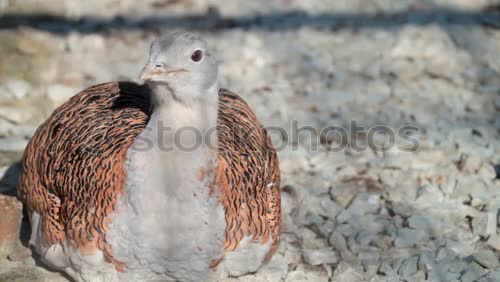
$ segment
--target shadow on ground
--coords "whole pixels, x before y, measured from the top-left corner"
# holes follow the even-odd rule
[[[398,28],[405,25],[418,25],[441,24],[466,26],[475,25],[483,25],[495,28],[500,28],[500,11],[493,9],[477,12],[468,12],[444,8],[440,8],[427,11],[408,11],[389,13],[366,14],[352,13],[327,13],[311,15],[303,11],[295,11],[258,15],[235,17],[223,17],[216,11],[210,10],[203,14],[190,14],[179,16],[155,16],[138,19],[121,16],[117,16],[111,19],[104,19],[88,16],[77,19],[70,18],[58,15],[46,14],[24,14],[8,13],[0,16],[0,30],[21,28],[26,27],[62,35],[72,32],[91,33],[103,33],[115,30],[145,30],[156,31],[166,28],[182,28],[194,30],[216,30],[240,28],[245,29],[258,29],[271,31],[295,29],[302,27],[341,29],[371,28],[375,29]]]

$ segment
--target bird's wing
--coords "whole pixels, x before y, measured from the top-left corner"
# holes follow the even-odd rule
[[[123,266],[113,258],[111,249],[104,239],[110,216],[114,210],[115,200],[123,188],[125,177],[123,167],[127,151],[136,137],[146,127],[150,114],[149,91],[146,87],[126,82],[114,82],[93,86],[83,91],[55,110],[45,123],[41,125],[27,146],[23,159],[23,171],[20,181],[19,194],[31,212],[36,212],[42,216],[42,237],[46,247],[55,244],[70,244],[83,254],[90,253],[97,249],[103,250],[107,260],[115,264],[119,268]],[[276,153],[265,131],[243,99],[227,90],[221,90],[219,95],[220,103],[218,123],[219,154],[215,176],[221,202],[224,206],[227,225],[225,247],[226,251],[234,250],[242,238],[251,235],[256,242],[266,243],[271,240],[269,258],[278,246],[280,226],[280,177]]]
[[[145,127],[148,121],[150,108],[147,88],[128,82],[113,82],[93,86],[79,93],[54,111],[48,119],[38,129],[26,148],[23,158],[23,171],[20,181],[19,194],[28,207],[42,216],[42,235],[44,246],[66,243],[78,248],[83,253],[91,253],[97,249],[104,250],[107,260],[113,262],[110,247],[105,243],[104,236],[108,221],[108,217],[113,211],[117,194],[121,192],[125,178],[123,166],[127,151],[136,137]]]
[[[224,251],[231,251],[235,249],[243,238],[250,235],[255,242],[266,243],[271,239],[271,248],[267,258],[270,258],[278,246],[280,230],[280,172],[276,152],[267,133],[245,101],[235,93],[222,89],[219,93],[219,113],[217,129],[218,133],[218,144],[219,154],[215,176],[215,181],[219,189],[220,198],[225,210],[226,226]]]

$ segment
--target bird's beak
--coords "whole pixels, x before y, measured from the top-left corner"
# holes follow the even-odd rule
[[[176,69],[167,67],[163,67],[157,68],[154,64],[148,63],[142,70],[139,76],[139,79],[144,81],[147,80],[152,80],[157,77],[162,75],[166,75],[174,73],[183,72],[187,72],[187,70],[183,69]]]
[[[150,63],[149,63],[147,64],[146,64],[139,75],[139,79],[143,81],[152,79],[152,78],[155,74],[159,74],[158,72],[154,72],[154,70]]]

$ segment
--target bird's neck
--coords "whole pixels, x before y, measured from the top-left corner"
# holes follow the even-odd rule
[[[201,99],[180,99],[184,97],[172,97],[169,89],[165,89],[161,87],[152,87],[153,112],[147,126],[136,139],[133,146],[128,153],[129,170],[142,175],[141,189],[137,191],[131,190],[125,192],[130,194],[147,192],[153,197],[159,193],[175,193],[179,188],[197,190],[198,186],[193,186],[192,181],[197,179],[200,171],[213,169],[217,154],[217,133],[216,129],[218,104]],[[217,102],[217,89],[213,88],[212,93],[202,93],[206,95],[215,95]],[[148,200],[141,204],[146,208]]]
[[[217,123],[218,105],[218,88],[216,84],[205,91],[207,93],[184,93],[181,91],[177,91],[164,84],[151,84],[152,93],[153,113],[149,125],[152,128],[158,128],[158,126],[166,126],[176,130],[183,130],[188,131],[191,127],[202,131],[206,130],[215,129]],[[192,89],[187,89],[183,92],[192,91],[199,91]]]
[[[216,131],[218,111],[218,88],[215,86],[207,90],[207,93],[196,93],[197,95],[190,93],[174,92],[166,85],[151,85],[152,94],[153,112],[146,128],[141,134],[141,139],[149,140],[153,146],[149,156],[159,161],[158,166],[163,167],[168,167],[174,164],[181,162],[185,164],[192,163],[187,166],[202,164],[215,158],[217,145],[217,131]],[[165,162],[173,162],[169,165]]]

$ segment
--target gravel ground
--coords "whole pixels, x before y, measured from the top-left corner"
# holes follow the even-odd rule
[[[500,207],[500,11],[498,1],[438,0],[305,1],[291,0],[228,1],[222,5],[216,0],[194,1],[180,0],[138,1],[56,1],[50,7],[39,1],[0,1],[4,14],[0,19],[0,194],[14,194],[19,169],[18,162],[28,139],[55,107],[83,88],[106,81],[135,80],[147,56],[149,43],[159,34],[176,27],[197,31],[205,37],[220,60],[221,85],[243,95],[265,125],[286,128],[287,137],[273,134],[274,144],[279,147],[282,176],[283,235],[280,247],[270,263],[256,274],[229,280],[238,281],[500,281],[500,239],[498,214]],[[30,256],[19,258],[0,258],[0,281],[67,281],[64,276],[46,269]],[[313,134],[305,127],[294,137],[294,125],[309,126],[318,132],[329,126],[344,127],[345,134]],[[390,136],[375,132],[377,128],[401,133]],[[403,135],[403,129],[413,129]]]

